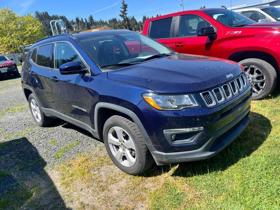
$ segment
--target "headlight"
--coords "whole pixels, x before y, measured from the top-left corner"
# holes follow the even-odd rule
[[[188,107],[192,107],[199,106],[192,95],[160,95],[152,93],[148,93],[143,95],[145,101],[150,105],[156,109],[161,110],[179,110]]]

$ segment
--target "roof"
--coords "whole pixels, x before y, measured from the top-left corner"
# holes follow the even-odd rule
[[[188,13],[206,12],[208,11],[227,10],[224,8],[203,8],[201,9],[191,10],[187,10],[171,13],[166,14],[155,17],[149,18],[146,20],[154,20],[159,19],[163,17],[174,16],[180,16],[181,14]]]
[[[71,39],[88,37],[89,36],[99,35],[100,36],[111,34],[118,34],[122,32],[129,32],[129,30],[125,30],[121,29],[123,30],[107,30],[91,32],[83,32],[71,34],[64,34],[53,36],[47,37],[38,41],[32,45],[33,46],[29,48],[31,48],[35,47],[39,45],[46,44],[51,42],[60,41],[66,41]]]
[[[72,34],[72,36],[78,38],[82,38],[90,36],[94,36],[97,35],[95,36],[111,35],[117,34],[125,32],[131,32],[131,31],[124,29],[119,29],[117,30],[105,30],[97,31],[87,32],[83,32]]]

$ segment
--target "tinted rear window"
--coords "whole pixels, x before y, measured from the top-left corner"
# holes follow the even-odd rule
[[[37,58],[37,62],[36,63],[41,66],[52,68],[54,67],[53,62],[53,45],[51,44],[47,45],[45,45],[38,48]]]
[[[170,36],[171,26],[172,22],[172,18],[167,18],[158,20],[152,22],[151,25],[149,36],[154,39],[163,38],[169,38]]]

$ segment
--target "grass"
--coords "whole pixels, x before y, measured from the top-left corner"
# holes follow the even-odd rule
[[[262,209],[278,210],[280,206],[280,154],[280,97],[275,97],[267,100],[252,102],[251,122],[249,126],[235,142],[218,155],[210,160],[182,164],[156,169],[142,177],[133,177],[120,172],[111,162],[102,148],[93,154],[85,154],[77,157],[59,168],[60,177],[56,182],[61,184],[61,192],[65,192],[67,204],[75,208],[86,208],[129,209],[137,208],[142,205],[146,209],[233,209],[237,210]],[[92,202],[96,206],[89,206]]]
[[[56,152],[54,156],[55,156],[56,159],[61,159],[64,155],[66,153],[72,150],[81,143],[80,142],[80,141],[77,140],[72,142],[71,143],[64,147],[63,147]]]
[[[49,142],[49,144],[53,146],[57,146],[57,140],[55,139],[50,139]]]
[[[25,127],[25,129],[13,132],[8,132],[0,128],[0,139],[2,136],[3,140],[10,140],[20,138],[27,136],[32,132],[34,128],[27,127],[26,129]],[[1,144],[0,146],[1,148]]]
[[[8,114],[17,113],[27,111],[28,105],[24,104],[20,104],[22,105],[13,106],[3,110],[0,110],[0,118]]]

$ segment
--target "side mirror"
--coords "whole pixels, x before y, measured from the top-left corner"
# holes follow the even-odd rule
[[[208,27],[207,27],[199,29],[197,35],[200,36],[208,36],[210,41],[212,41],[216,39],[217,38],[217,34],[214,28],[210,26]]]
[[[62,64],[59,68],[59,70],[62,75],[79,74],[83,74],[87,72],[87,70],[82,66],[81,62],[68,62],[64,64]]]

